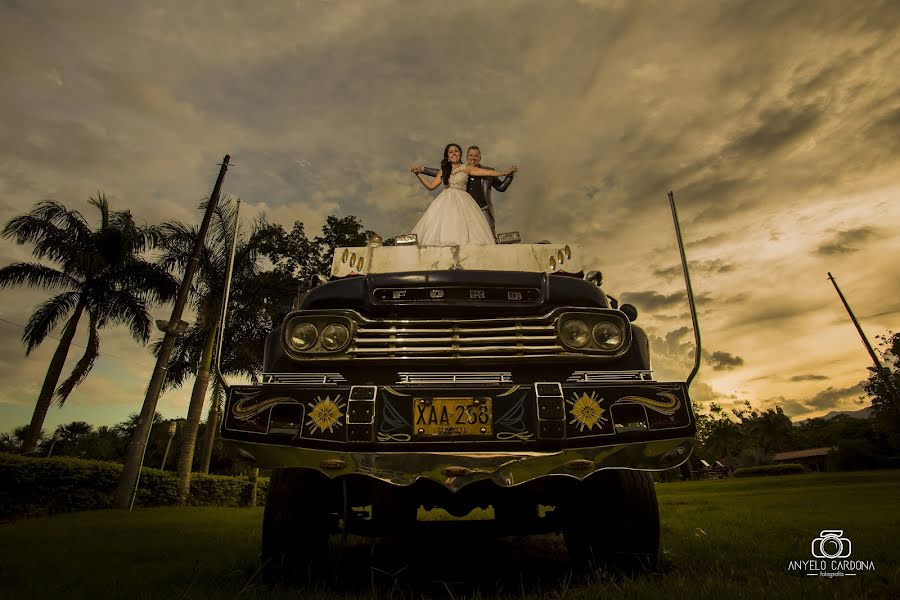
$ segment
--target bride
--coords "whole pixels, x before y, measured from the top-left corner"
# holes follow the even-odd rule
[[[473,244],[478,245],[496,244],[496,242],[486,218],[471,195],[466,192],[468,177],[497,177],[509,175],[518,170],[514,166],[504,172],[461,164],[462,151],[459,145],[451,143],[446,146],[441,163],[441,170],[430,183],[422,173],[422,167],[413,164],[410,169],[427,189],[433,190],[443,183],[445,188],[434,200],[412,231],[417,235],[419,246],[441,246]]]

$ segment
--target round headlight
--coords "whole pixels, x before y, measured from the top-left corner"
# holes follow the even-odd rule
[[[350,337],[349,329],[345,325],[333,323],[328,325],[322,330],[321,339],[321,344],[324,349],[330,351],[335,351],[340,349],[346,345]]]
[[[590,336],[590,331],[588,327],[582,320],[572,319],[563,323],[560,329],[561,336],[564,343],[570,347],[579,348],[583,347],[588,343]]]
[[[310,323],[303,322],[293,326],[288,337],[288,341],[293,350],[300,351],[306,350],[313,346],[318,338],[318,331],[314,325]]]
[[[622,336],[618,327],[608,322],[601,322],[596,325],[593,330],[593,337],[595,341],[602,349],[611,350],[619,346],[622,341]]]

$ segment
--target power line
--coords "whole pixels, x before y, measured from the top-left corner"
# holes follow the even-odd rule
[[[124,360],[123,358],[111,353],[105,352],[98,352],[98,357],[110,357],[119,360]],[[24,329],[24,325],[0,317],[0,322],[2,322]],[[82,349],[86,349],[86,347],[73,341],[72,340],[71,345]],[[58,341],[62,339],[48,332],[47,336]],[[142,366],[151,367],[150,363],[145,363],[140,361],[135,361]]]

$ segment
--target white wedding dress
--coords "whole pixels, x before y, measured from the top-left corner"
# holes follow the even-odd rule
[[[465,191],[468,178],[464,165],[459,165],[450,173],[448,186],[437,196],[412,231],[418,236],[418,245],[423,246],[482,245],[496,244],[488,222],[473,197]]]

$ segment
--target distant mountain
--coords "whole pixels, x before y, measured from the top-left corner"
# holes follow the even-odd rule
[[[820,417],[816,417],[828,420],[843,415],[851,418],[864,419],[869,417],[873,414],[873,410],[871,406],[853,411],[831,411]],[[805,419],[793,421],[793,425],[799,425],[811,419]]]
[[[852,418],[864,419],[870,417],[873,412],[873,408],[871,406],[853,411],[831,411],[823,416],[824,419],[830,419],[841,415],[845,415]]]

